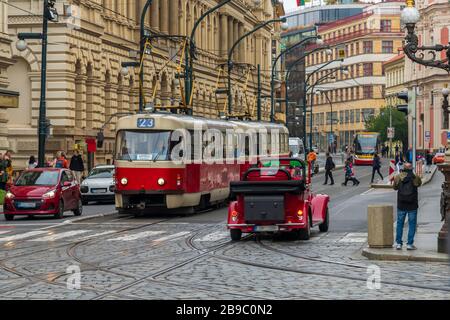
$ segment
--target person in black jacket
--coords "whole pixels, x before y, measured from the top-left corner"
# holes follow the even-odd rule
[[[331,182],[330,186],[331,185],[334,185],[334,179],[332,174],[332,170],[335,168],[335,164],[331,155],[329,154],[331,153],[326,153],[326,157],[325,172],[325,181],[324,185],[327,185],[328,183],[328,177],[330,178]]]
[[[376,152],[373,159],[373,165],[372,176],[371,183],[375,182],[374,181],[375,173],[378,173],[382,180],[384,179],[380,171],[381,165],[381,161],[379,156]]]
[[[84,165],[82,157],[77,149],[75,152],[71,159],[70,164],[70,168],[73,172],[78,182],[81,183],[81,181],[84,171]]]
[[[425,173],[431,173],[432,164],[433,160],[433,156],[428,149],[426,152],[425,160],[426,162]]]

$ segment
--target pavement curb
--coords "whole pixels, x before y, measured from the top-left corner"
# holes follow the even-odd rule
[[[437,167],[434,167],[432,171],[431,176],[428,178],[423,180],[422,185],[423,186],[431,182],[434,177],[435,173],[439,170],[438,169]],[[373,188],[386,189],[392,189],[393,185],[391,184],[371,184],[372,189]]]
[[[70,220],[66,220],[69,221],[66,223],[71,223],[83,221],[89,220],[97,218],[110,216],[118,213],[116,212],[118,211],[113,211],[115,212],[104,213],[87,216],[82,217]]]
[[[362,255],[370,260],[398,261],[407,261],[430,262],[442,262],[449,263],[450,259],[449,255],[435,252],[426,253],[422,253],[415,251],[413,253],[409,253],[406,250],[398,251],[394,248],[390,249],[382,249],[364,248],[361,253]]]

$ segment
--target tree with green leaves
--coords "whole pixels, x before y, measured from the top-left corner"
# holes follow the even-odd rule
[[[387,136],[387,130],[390,124],[390,108],[392,112],[392,125],[395,129],[395,136],[392,141],[402,141],[403,145],[408,145],[408,123],[404,113],[400,112],[395,108],[383,107],[377,115],[369,118],[366,122],[365,126],[367,131],[374,132],[380,132],[380,139],[383,143],[389,140]]]

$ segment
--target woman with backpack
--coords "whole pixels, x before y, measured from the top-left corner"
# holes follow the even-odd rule
[[[341,184],[344,186],[347,186],[348,181],[352,181],[353,183],[353,185],[359,185],[360,183],[356,178],[354,175],[354,173],[352,164],[353,163],[348,160],[345,163],[345,169],[344,167],[345,175],[345,182]]]

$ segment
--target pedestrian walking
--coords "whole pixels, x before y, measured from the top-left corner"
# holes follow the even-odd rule
[[[79,184],[81,182],[85,168],[84,167],[84,163],[81,155],[78,150],[75,150],[70,162],[70,168],[74,174]]]
[[[382,181],[384,179],[380,171],[381,167],[381,160],[378,154],[376,152],[374,155],[373,161],[372,172],[372,176],[371,183],[375,182],[374,181],[375,175],[377,172],[380,177]]]
[[[34,156],[32,154],[32,157],[31,155],[27,164],[27,168],[25,169],[32,169],[36,168],[38,164]]]
[[[330,185],[334,185],[334,180],[332,172],[335,168],[336,167],[332,157],[329,152],[326,155],[325,174],[325,181],[324,185],[327,185],[328,183],[328,178],[330,178]]]
[[[0,153],[0,190],[6,190],[6,186],[8,179],[8,175],[6,170],[7,168],[7,164],[4,158],[3,154]]]
[[[400,173],[401,169],[403,165],[403,158],[400,152],[396,152],[395,159],[395,164],[397,172],[398,173]]]
[[[387,159],[388,158],[390,158],[390,154],[389,153],[390,149],[389,146],[386,146],[385,151]]]
[[[353,185],[358,185],[361,183],[356,178],[354,174],[353,166],[351,161],[347,160],[346,160],[344,169],[345,173],[345,182],[341,184],[344,186],[347,186],[348,181],[352,181],[353,183]]]
[[[401,251],[403,243],[403,229],[406,217],[408,217],[408,229],[407,250],[413,250],[417,249],[414,245],[414,238],[417,226],[418,198],[418,187],[420,187],[422,183],[420,177],[414,174],[411,163],[405,163],[403,172],[402,172],[394,178],[393,188],[398,191],[397,194],[397,217],[396,240],[396,249]]]
[[[433,162],[433,156],[429,150],[427,150],[426,153],[425,160],[426,164],[425,171],[427,173],[431,173],[431,170]]]
[[[65,157],[64,152],[60,151],[61,152],[58,152],[54,166],[56,168],[68,168],[68,162],[66,158]]]
[[[317,159],[317,154],[315,153],[313,149],[311,149],[307,156],[307,160],[309,164],[311,169],[312,175],[314,175],[315,167],[315,163]]]
[[[7,180],[6,184],[12,184],[13,175],[12,156],[12,151],[10,150],[8,150],[3,157],[4,162],[5,161],[7,177]]]

